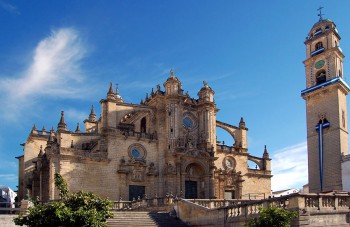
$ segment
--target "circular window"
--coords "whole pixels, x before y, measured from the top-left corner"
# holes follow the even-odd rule
[[[193,121],[190,117],[186,116],[183,120],[183,124],[185,128],[192,128],[193,126]]]
[[[141,153],[140,152],[137,148],[133,148],[131,152],[131,155],[135,158],[137,159],[141,157]]]
[[[224,168],[228,170],[234,169],[236,165],[236,162],[234,158],[232,157],[226,157],[225,159],[224,157],[223,164]]]
[[[134,159],[144,159],[146,155],[146,151],[144,147],[140,144],[133,144],[129,146],[128,151],[130,157]]]

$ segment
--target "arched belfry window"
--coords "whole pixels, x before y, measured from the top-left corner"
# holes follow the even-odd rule
[[[315,49],[316,50],[321,49],[323,46],[322,42],[318,42],[317,44],[316,42]]]
[[[146,133],[146,117],[143,117],[141,120],[140,131],[144,133]]]
[[[324,83],[326,80],[326,74],[325,70],[320,70],[316,75],[316,85]]]
[[[339,72],[339,77],[342,77],[342,74],[340,69]]]

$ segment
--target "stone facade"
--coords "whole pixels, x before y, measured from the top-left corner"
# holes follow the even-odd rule
[[[340,37],[334,23],[327,19],[320,18],[318,22],[314,24],[305,41],[307,58],[304,62],[306,74],[306,89],[302,91],[302,97],[306,100],[307,132],[309,177],[309,192],[325,192],[335,190],[343,190],[341,165],[342,155],[348,154],[348,128],[347,115],[346,96],[350,91],[349,86],[343,81],[343,60],[344,56],[339,46]]]
[[[205,81],[203,86],[198,93],[198,99],[191,98],[188,93],[184,94],[180,80],[171,72],[164,84],[165,91],[159,85],[139,104],[130,104],[124,102],[117,88],[115,92],[111,84],[106,99],[101,100],[101,117],[97,119],[93,106],[89,117],[85,121],[85,132],[81,131],[79,124],[74,132],[67,130],[63,111],[56,130],[39,130],[34,126],[24,146],[24,156],[19,158],[22,163],[20,171],[19,193],[22,197],[26,195],[46,201],[58,198],[58,193],[53,181],[55,173],[60,173],[66,180],[71,191],[81,190],[94,192],[101,196],[116,200],[122,199],[129,200],[143,196],[152,197],[156,196],[163,197],[169,194],[178,195],[187,198],[244,198],[251,194],[258,194],[268,197],[271,192],[271,169],[269,156],[266,147],[261,158],[248,154],[247,130],[243,117],[237,127],[216,120],[217,109],[214,99],[214,92]],[[235,143],[231,146],[226,146],[216,141],[216,127],[222,128],[233,136]],[[248,160],[256,163],[257,169],[248,169]]]

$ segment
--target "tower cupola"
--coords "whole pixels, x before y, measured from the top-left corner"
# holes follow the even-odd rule
[[[328,19],[323,19],[321,12],[319,15],[320,17],[319,21],[314,24],[308,34],[305,41],[306,51],[306,59],[304,62],[306,68],[307,76],[306,80],[307,84],[307,88],[319,85],[325,82],[338,77],[343,79],[343,60],[344,56],[340,47],[340,40],[341,38],[336,28],[336,24],[332,21]]]
[[[174,71],[172,69],[170,72],[170,75],[166,81],[163,85],[165,88],[165,94],[168,95],[176,95],[180,94],[181,95],[183,94],[182,85],[178,78],[174,75]]]
[[[203,86],[198,93],[199,100],[205,102],[214,102],[214,93],[215,93],[208,85],[206,81],[203,81]]]

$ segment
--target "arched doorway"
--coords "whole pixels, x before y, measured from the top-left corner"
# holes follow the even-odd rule
[[[202,166],[197,163],[191,163],[186,167],[185,172],[186,172],[185,179],[185,198],[188,199],[205,198],[205,172]]]

